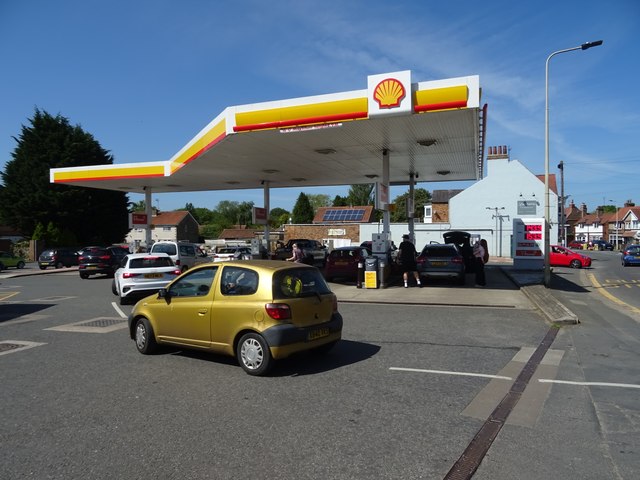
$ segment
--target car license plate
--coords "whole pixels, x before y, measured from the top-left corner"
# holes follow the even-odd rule
[[[95,269],[98,267],[94,266],[88,266],[85,268],[90,269]]]
[[[308,336],[308,340],[310,341],[325,337],[329,335],[329,329],[327,328],[319,328],[321,329],[316,329],[309,332]]]
[[[348,262],[346,261],[337,261],[336,260],[335,265],[340,266],[344,266],[348,265]]]
[[[160,273],[146,273],[148,274],[144,274],[144,278],[162,278],[163,275]]]
[[[434,261],[430,263],[432,264],[430,265],[437,266],[445,266],[447,262],[441,261]]]

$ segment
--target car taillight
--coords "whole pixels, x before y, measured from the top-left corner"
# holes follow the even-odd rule
[[[333,311],[334,313],[338,311],[338,305],[337,296],[334,295],[333,298]]]
[[[174,275],[176,275],[176,276],[181,274],[181,270],[179,269],[177,269],[171,272],[170,273]]]
[[[451,262],[456,264],[460,264],[464,263],[464,261],[462,257],[458,256],[451,258]]]
[[[291,311],[289,305],[285,304],[279,304],[269,303],[265,305],[265,309],[267,313],[272,319],[279,320],[285,320],[291,318]]]
[[[102,260],[106,261],[110,259],[110,256],[108,255],[103,255],[98,258],[101,260]]]
[[[140,274],[134,273],[126,272],[124,273],[123,274],[123,278],[132,278],[140,276]]]
[[[178,260],[180,259],[176,260],[175,264],[176,262],[176,265],[180,265],[180,260]]]

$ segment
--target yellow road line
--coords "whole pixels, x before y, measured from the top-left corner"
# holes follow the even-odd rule
[[[20,292],[1,292],[0,295],[0,301],[2,301],[6,300],[11,297],[16,295]]]
[[[606,290],[596,279],[594,274],[588,272],[587,276],[592,284],[597,290],[601,294],[608,299],[617,304],[628,308],[635,313],[640,313],[640,309],[633,306],[619,299]]]

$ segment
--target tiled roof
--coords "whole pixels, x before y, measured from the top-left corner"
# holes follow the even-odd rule
[[[432,203],[448,203],[450,199],[459,193],[463,191],[462,189],[451,189],[449,190],[434,190],[432,193]]]
[[[374,206],[355,206],[335,207],[331,207],[319,207],[313,219],[312,223],[316,224],[321,223],[333,223],[323,221],[325,214],[327,210],[346,210],[363,209],[364,211],[363,215],[361,220],[357,221],[348,221],[344,220],[336,223],[371,223],[374,212]]]
[[[556,175],[554,174],[549,174],[549,189],[558,195],[557,186]],[[545,175],[543,174],[541,175],[536,175],[536,176],[540,181],[544,183],[545,181]]]
[[[156,215],[153,215],[151,219],[151,224],[157,226],[175,226],[181,224],[187,216],[191,216],[193,218],[188,211],[172,211],[170,212],[162,212]],[[136,212],[139,213],[145,213],[143,212]]]

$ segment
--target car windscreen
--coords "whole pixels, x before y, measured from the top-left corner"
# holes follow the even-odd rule
[[[169,267],[174,265],[170,257],[145,257],[139,258],[131,259],[129,263],[129,268],[134,269],[144,268],[165,267]]]
[[[154,253],[165,253],[169,255],[177,255],[176,246],[172,244],[153,244],[151,252]]]
[[[81,252],[81,256],[101,256],[108,255],[108,251],[104,248],[87,248],[89,249],[85,249]]]
[[[330,289],[319,270],[315,268],[293,268],[278,271],[273,274],[273,295],[274,299],[281,299],[305,297],[321,295],[331,293]]]

